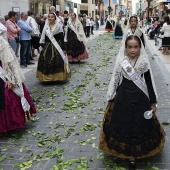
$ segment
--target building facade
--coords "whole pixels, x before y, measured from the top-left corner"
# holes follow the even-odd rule
[[[0,0],[0,16],[4,16],[8,14],[8,12],[13,10],[14,11],[18,13],[18,16],[20,16],[20,13],[23,12],[27,12],[28,10],[33,11],[36,15],[38,17],[43,15],[44,14],[49,13],[49,7],[53,5],[53,1],[55,0]],[[56,10],[63,10],[61,11],[67,10],[70,12],[80,13],[80,6],[81,0],[56,0]]]
[[[149,16],[152,17],[158,16],[160,20],[162,18],[162,14],[165,13],[170,14],[170,0],[156,0],[150,1],[150,3],[148,6],[148,2],[149,1],[145,0],[145,9],[142,11],[145,18],[146,17],[147,19],[148,15],[149,12]],[[149,5],[149,9],[148,7]]]
[[[85,14],[89,16],[94,18],[97,13],[96,14],[97,9],[97,5],[95,0],[81,0],[80,11],[81,14]]]

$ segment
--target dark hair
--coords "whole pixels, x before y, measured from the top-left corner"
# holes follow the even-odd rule
[[[135,18],[138,22],[138,20],[137,16],[131,16],[129,20],[130,22],[132,18]]]
[[[56,15],[54,13],[50,13],[47,15],[51,14],[54,15],[56,21]]]
[[[6,22],[9,18],[9,17],[10,16],[6,15],[4,17]]]
[[[66,10],[65,9],[64,14],[68,14],[68,11]]]
[[[9,18],[13,18],[12,17],[17,15],[18,14],[14,11],[10,11],[8,14]]]
[[[166,15],[164,19],[164,23],[165,22],[168,24],[166,25],[170,25],[170,19],[168,15]]]
[[[31,11],[29,11],[27,12],[28,16],[34,15],[35,14]]]
[[[141,49],[141,41],[139,37],[135,35],[130,35],[130,37],[129,35],[125,41],[125,48],[127,48],[127,44],[129,40],[136,40],[139,44]]]

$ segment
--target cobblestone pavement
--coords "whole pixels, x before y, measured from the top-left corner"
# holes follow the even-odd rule
[[[71,79],[64,83],[40,83],[35,77],[36,68],[26,74],[26,84],[37,106],[38,112],[35,117],[22,128],[5,134],[2,134],[0,140],[0,170],[15,170],[19,169],[23,170],[27,169],[32,170],[57,170],[61,169],[70,170],[105,170],[120,170],[127,169],[127,164],[126,160],[117,159],[98,150],[99,136],[104,110],[107,104],[106,99],[106,93],[108,85],[114,65],[116,55],[119,49],[120,44],[120,40],[114,40],[111,35],[111,33],[106,33],[88,42],[88,47],[90,54],[89,60],[78,63],[71,63],[72,76]],[[169,122],[170,101],[170,89],[166,79],[164,78],[156,60],[156,56],[150,55],[150,60],[156,84],[159,97],[158,108],[157,114],[161,123],[166,124]],[[170,143],[169,139],[170,135],[170,125],[164,125],[167,134],[165,146],[162,153],[150,158],[137,161],[137,168],[151,170],[163,169],[170,170]]]

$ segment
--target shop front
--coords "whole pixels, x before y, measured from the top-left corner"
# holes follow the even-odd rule
[[[36,17],[43,16],[41,15],[49,13],[49,9],[52,4],[53,4],[53,0],[40,0],[42,1],[38,0],[29,0],[29,10],[34,12],[36,15]]]

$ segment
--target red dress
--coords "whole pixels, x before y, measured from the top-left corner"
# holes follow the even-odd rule
[[[22,107],[20,97],[15,94],[12,90],[7,90],[9,89],[5,88],[5,84],[3,80],[0,77],[0,133],[5,132],[19,128],[20,128],[25,125],[26,120],[25,119],[25,113]],[[36,113],[36,109],[34,104],[24,84],[23,85],[24,95],[30,105],[30,114]]]

